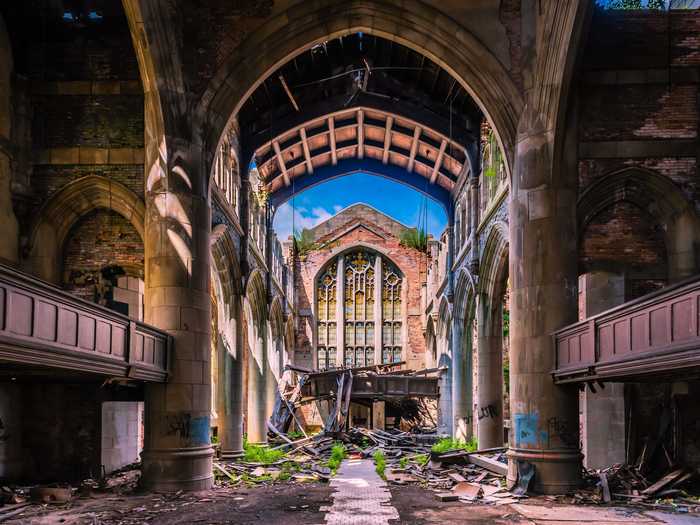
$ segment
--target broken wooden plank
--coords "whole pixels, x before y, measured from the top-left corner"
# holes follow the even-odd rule
[[[506,476],[508,467],[507,464],[492,459],[486,456],[481,455],[477,454],[469,454],[468,458],[469,462],[486,469],[499,475]]]
[[[240,477],[236,477],[231,474],[228,470],[221,465],[215,462],[213,464],[214,468],[215,468],[221,472],[233,481],[235,482],[239,481]]]
[[[667,474],[662,478],[658,481],[640,492],[644,495],[652,495],[654,494],[670,483],[674,481],[685,473],[685,469],[681,468]]]

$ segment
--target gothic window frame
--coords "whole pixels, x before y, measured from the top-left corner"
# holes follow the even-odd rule
[[[315,347],[314,355],[317,368],[321,370],[332,367],[331,350],[335,358],[334,367],[350,367],[367,366],[401,361],[404,356],[406,320],[406,283],[404,274],[390,258],[375,248],[357,245],[336,254],[321,267],[314,280],[314,293],[313,304],[315,315],[314,327]],[[335,311],[330,313],[324,282],[335,285]],[[329,344],[331,323],[336,329],[334,344]]]

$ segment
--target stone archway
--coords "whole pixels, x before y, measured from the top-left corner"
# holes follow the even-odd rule
[[[123,185],[100,176],[90,175],[76,180],[68,184],[50,198],[39,213],[31,228],[28,245],[30,251],[27,263],[36,275],[48,281],[56,283],[60,282],[60,266],[57,262],[65,240],[71,228],[80,218],[97,209],[106,209],[114,211],[130,222],[143,240],[144,236],[145,206],[142,200],[132,191]]]
[[[456,277],[452,326],[452,380],[453,434],[455,438],[465,442],[471,438],[473,434],[473,353],[475,345],[472,330],[475,313],[476,287],[473,276],[466,269],[461,268]]]
[[[479,449],[503,446],[503,423],[504,419],[503,392],[503,301],[506,292],[508,265],[508,248],[507,225],[503,223],[496,223],[489,232],[480,264],[480,277],[477,292],[477,302],[478,364],[476,413]]]
[[[380,36],[416,50],[441,67],[456,79],[479,104],[494,126],[499,142],[507,157],[506,166],[510,174],[514,152],[517,123],[523,106],[521,96],[507,72],[493,54],[474,35],[438,10],[421,2],[410,0],[399,5],[356,1],[342,2],[326,1],[298,5],[271,18],[242,44],[235,56],[221,67],[209,84],[197,107],[196,114],[207,131],[206,143],[214,150],[245,101],[267,76],[282,64],[315,45],[336,37],[359,32]]]

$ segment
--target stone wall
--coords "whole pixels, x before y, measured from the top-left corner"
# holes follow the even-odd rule
[[[423,316],[421,310],[421,283],[425,282],[427,263],[427,256],[418,251],[400,245],[399,234],[407,228],[389,217],[366,205],[358,204],[346,209],[311,230],[321,248],[314,250],[296,262],[295,277],[296,303],[299,313],[299,323],[297,329],[296,362],[309,366],[311,345],[314,326],[313,316],[314,308],[313,301],[316,276],[326,262],[339,252],[358,244],[376,248],[393,262],[403,274],[406,289],[403,293],[406,303],[406,327],[407,341],[404,341],[404,355],[407,362],[407,367],[415,369],[424,367],[426,361]]]
[[[89,301],[106,300],[112,285],[116,285],[118,276],[123,275],[143,279],[144,267],[144,246],[140,236],[131,223],[116,212],[99,209],[81,218],[74,226],[64,244],[63,261],[63,286],[73,293]]]
[[[662,11],[609,11],[597,9],[594,14],[589,37],[578,76],[580,105],[579,128],[579,195],[585,195],[597,183],[627,168],[640,168],[671,181],[696,211],[700,211],[700,182],[697,153],[699,110],[697,67],[700,63],[700,41],[696,38],[700,27],[700,12],[696,10]],[[626,300],[643,295],[665,285],[673,277],[669,262],[667,230],[660,213],[653,205],[643,206],[627,198],[622,187],[611,202],[580,234],[579,273],[597,270],[626,273]]]

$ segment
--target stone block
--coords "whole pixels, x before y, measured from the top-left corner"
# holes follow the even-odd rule
[[[138,292],[142,290],[142,288],[139,284],[140,279],[139,279],[135,277],[128,277],[127,280],[127,288],[130,290]]]
[[[81,147],[79,150],[79,162],[82,164],[96,164],[94,165],[106,164],[108,160],[108,150],[104,148],[92,148]]]
[[[92,94],[97,95],[116,95],[120,94],[121,90],[121,81],[116,81],[107,80],[103,81],[96,81],[92,83]]]
[[[80,157],[79,148],[54,148],[50,150],[50,160],[52,164],[79,164]]]
[[[109,164],[133,164],[134,160],[133,149],[131,148],[111,148],[109,151]]]
[[[62,81],[57,83],[57,94],[62,95],[91,95],[91,81]]]

